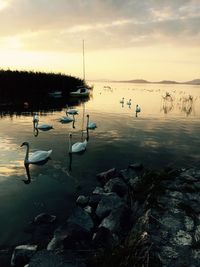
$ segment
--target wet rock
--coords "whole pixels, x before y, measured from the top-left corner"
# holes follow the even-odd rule
[[[119,178],[117,177],[118,178],[111,179],[105,184],[104,189],[105,192],[115,192],[118,196],[123,197],[127,194],[128,188],[126,184]]]
[[[133,179],[137,176],[138,176],[135,170],[131,168],[129,168],[127,169],[121,170],[119,173],[123,180],[124,180],[127,184],[129,180],[132,179]]]
[[[184,223],[186,231],[193,231],[194,229],[194,223],[193,219],[189,216],[185,216],[184,219]]]
[[[98,217],[98,218],[102,219],[107,216],[108,216],[111,211],[116,210],[126,205],[124,201],[117,195],[114,193],[110,193],[110,194],[102,196],[102,197],[96,209],[96,214]]]
[[[121,237],[123,236],[124,237],[127,233],[130,228],[131,224],[131,214],[130,209],[126,206],[122,206],[115,209],[113,209],[108,216],[104,218],[99,226],[99,227],[103,227],[109,229],[111,232],[116,234]]]
[[[132,163],[134,164],[129,164],[128,168],[130,168],[134,170],[139,170],[140,171],[144,169],[144,167],[142,163]]]
[[[47,214],[48,213],[42,213],[38,215],[34,218],[33,223],[37,224],[41,224],[45,223],[46,224],[54,222],[56,220],[56,216]]]
[[[95,194],[103,194],[104,193],[104,189],[101,187],[96,187],[92,193]]]
[[[81,208],[77,207],[70,216],[65,224],[57,228],[55,232],[54,231],[54,236],[47,246],[47,250],[53,250],[57,248],[61,248],[65,247],[72,246],[76,247],[80,245],[80,242],[87,242],[91,235],[91,230],[93,229],[94,225],[94,224],[89,214]]]
[[[94,248],[98,248],[111,249],[118,244],[118,240],[116,236],[112,234],[110,230],[107,228],[103,227],[99,227],[96,233],[94,233],[92,240],[92,246],[93,244]]]
[[[11,262],[11,267],[19,267],[23,266],[28,263],[31,257],[35,254],[37,249],[37,245],[20,245],[16,247],[15,248],[12,255]]]
[[[117,172],[116,168],[111,168],[113,169],[110,169],[107,171],[97,174],[97,179],[102,186],[106,185],[105,184],[108,180],[113,178],[116,177]]]
[[[42,250],[38,252],[32,257],[32,258],[28,266],[29,267],[78,267],[76,266],[82,267],[86,267],[85,263],[84,263],[82,259],[82,264],[76,257],[72,255],[69,257],[64,257],[63,255],[59,255],[52,251]]]
[[[84,207],[88,204],[89,199],[88,195],[87,197],[83,195],[81,195],[77,198],[76,202],[79,206]]]
[[[180,246],[188,246],[192,244],[192,237],[189,233],[185,232],[187,231],[179,230],[176,234],[174,238],[173,239],[176,244]]]

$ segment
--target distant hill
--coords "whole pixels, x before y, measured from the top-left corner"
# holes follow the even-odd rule
[[[199,85],[200,85],[200,79],[196,79],[192,80],[184,83],[186,84]]]
[[[102,79],[101,81],[107,82],[111,82],[128,83],[139,83],[144,84],[144,83],[161,84],[185,84],[196,85],[200,85],[200,79],[196,79],[189,81],[184,82],[180,82],[169,80],[164,80],[156,82],[153,82],[142,79],[125,80],[119,80],[121,81],[113,80],[104,80]],[[95,80],[98,81],[100,80]]]
[[[156,82],[156,83],[163,84],[179,84],[179,82],[167,80],[163,80],[163,81]]]
[[[152,83],[148,81],[143,79],[134,79],[134,80],[120,81],[118,82],[129,83]]]

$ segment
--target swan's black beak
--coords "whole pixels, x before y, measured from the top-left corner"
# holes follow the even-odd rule
[[[20,147],[24,146],[24,143],[22,143]]]

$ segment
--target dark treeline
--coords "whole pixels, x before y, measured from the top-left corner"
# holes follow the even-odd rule
[[[20,71],[14,70],[16,71],[6,70],[0,70],[0,103],[5,102],[14,104],[20,101],[25,101],[36,100],[40,102],[45,100],[49,96],[49,92],[58,91],[62,91],[62,95],[65,96],[69,95],[69,92],[74,90],[78,85],[83,85],[83,80],[76,77],[66,75],[59,73],[59,74],[28,71]]]

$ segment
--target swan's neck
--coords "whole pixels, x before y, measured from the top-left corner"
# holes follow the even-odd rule
[[[30,145],[26,144],[26,153],[24,161],[24,163],[27,163],[28,162],[29,152],[29,146]]]
[[[89,120],[89,115],[87,118],[87,125],[86,129],[88,130]]]
[[[38,125],[38,121],[36,121],[38,120],[34,121],[34,128],[37,129]]]
[[[71,136],[69,138],[69,153],[72,153],[72,149]]]

